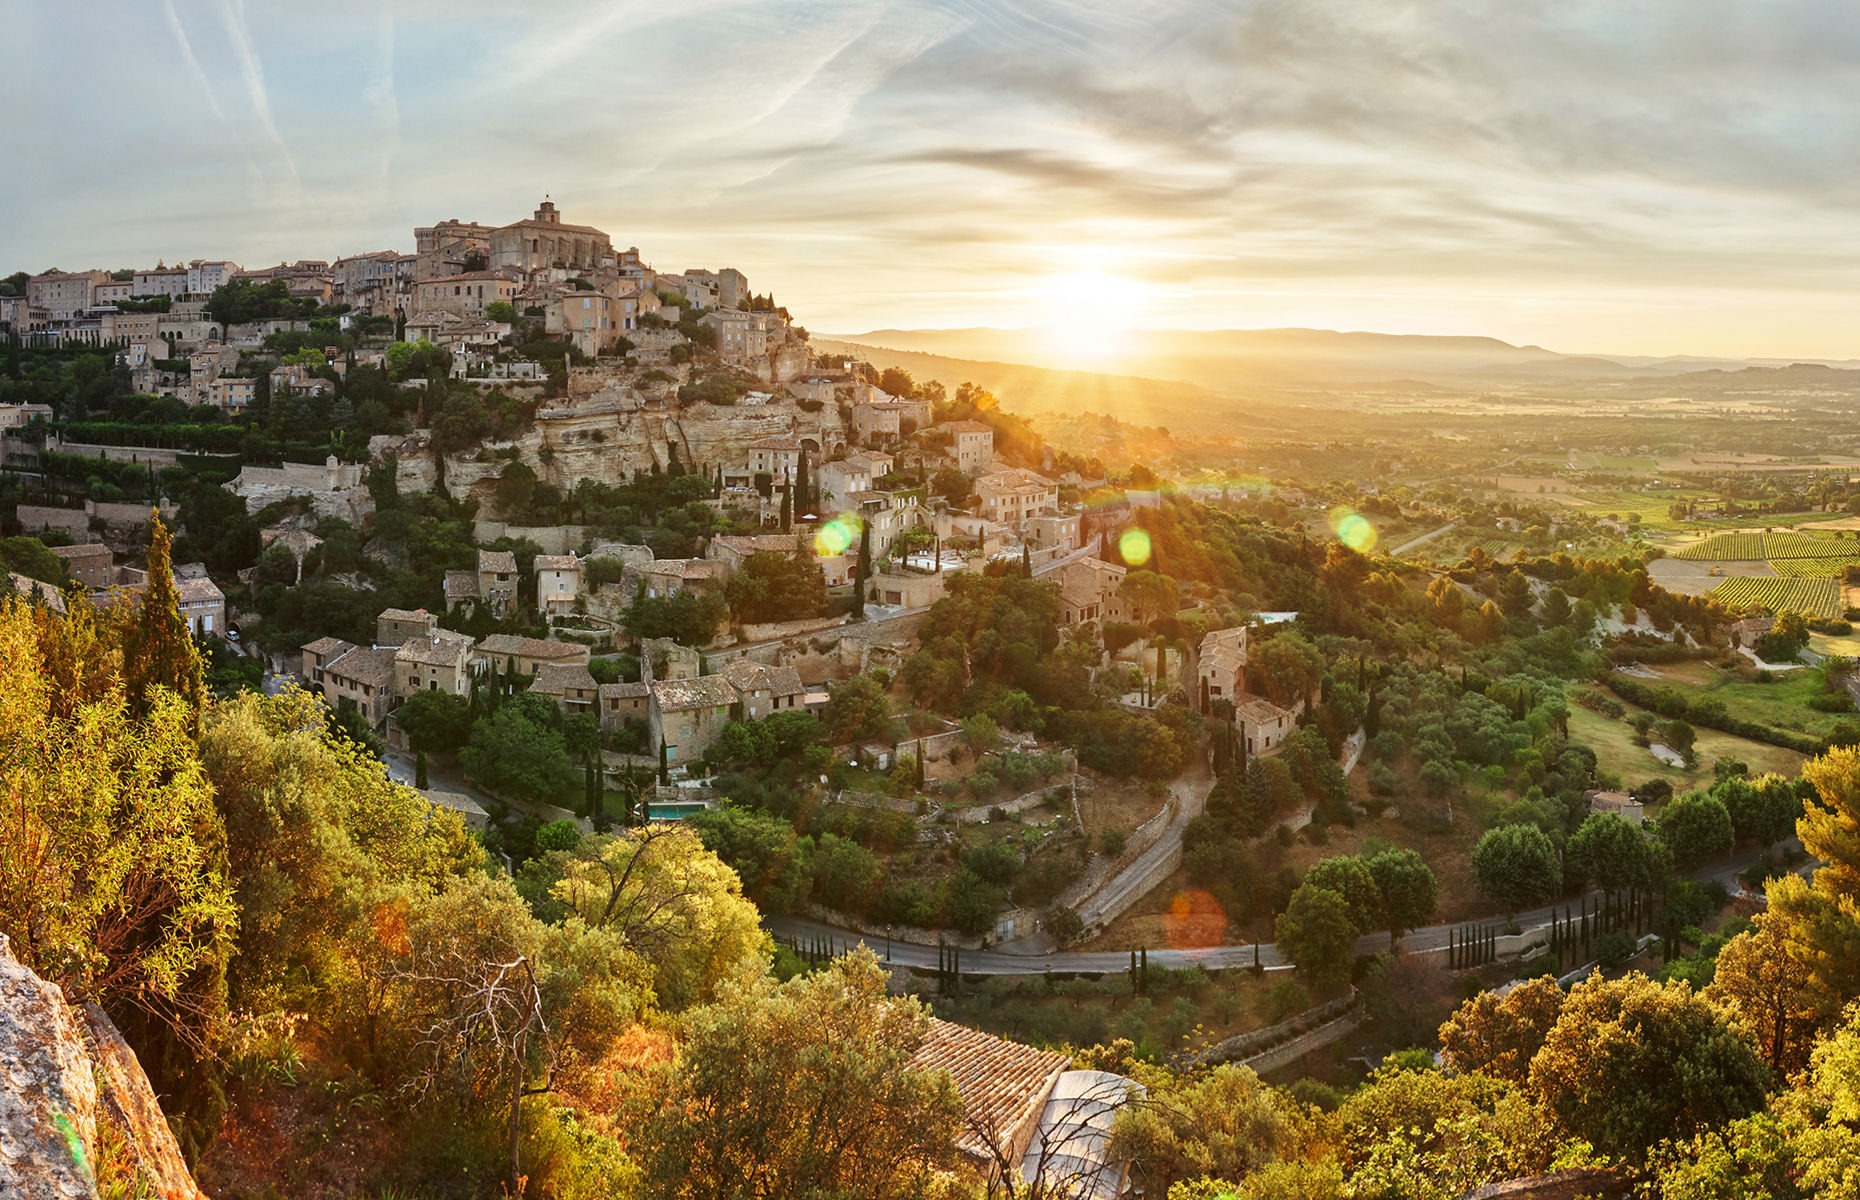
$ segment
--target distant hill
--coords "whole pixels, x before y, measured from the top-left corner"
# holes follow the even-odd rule
[[[1131,346],[1116,364],[1123,372],[1144,378],[1186,380],[1219,391],[1292,382],[1353,382],[1388,378],[1391,374],[1414,375],[1461,372],[1496,364],[1554,360],[1562,356],[1536,346],[1514,346],[1495,338],[1406,335],[1302,329],[1267,330],[1138,330],[1131,333]],[[957,358],[1065,369],[1070,365],[1046,341],[1041,330],[953,329],[949,330],[882,330],[832,337],[854,344]]]
[[[1112,415],[1127,423],[1168,427],[1172,433],[1206,432],[1230,428],[1231,419],[1246,406],[1188,382],[1052,369],[998,361],[978,361],[919,351],[888,349],[817,335],[810,340],[816,352],[854,354],[881,368],[896,367],[909,371],[917,381],[940,380],[950,392],[967,380],[994,393],[1008,411],[1026,414],[1044,411],[1072,414],[1091,412]]]

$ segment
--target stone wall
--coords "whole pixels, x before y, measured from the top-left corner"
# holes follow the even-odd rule
[[[1270,1051],[1296,1041],[1305,1035],[1328,1027],[1338,1019],[1360,1008],[1360,994],[1353,987],[1350,992],[1270,1027],[1234,1036],[1205,1048],[1191,1056],[1190,1063],[1200,1066],[1239,1061],[1250,1065]]]
[[[1484,1185],[1463,1194],[1460,1200],[1613,1200],[1630,1194],[1630,1185],[1622,1175],[1610,1169],[1589,1167],[1570,1169],[1553,1173]]]
[[[100,445],[49,440],[44,448],[53,452],[88,458],[102,458],[119,463],[150,464],[160,467],[171,467],[176,465],[179,450],[131,446]]]
[[[474,538],[480,544],[492,542],[504,537],[515,539],[528,539],[541,546],[543,554],[564,555],[577,551],[582,542],[588,527],[577,525],[546,527],[531,527],[515,526],[492,520],[477,520],[474,525]]]
[[[1257,1074],[1263,1074],[1295,1062],[1306,1054],[1341,1039],[1359,1026],[1364,1017],[1360,1006],[1345,1015],[1246,1061],[1242,1063]]]
[[[26,505],[22,504],[17,507],[17,515],[25,535],[33,535],[48,529],[60,530],[70,533],[79,544],[86,544],[90,539],[88,516],[83,509],[69,509]]]

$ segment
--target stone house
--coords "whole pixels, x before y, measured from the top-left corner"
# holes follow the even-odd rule
[[[1612,813],[1637,826],[1644,823],[1644,807],[1627,792],[1594,790],[1584,792],[1584,798],[1590,813]]]
[[[730,719],[730,711],[737,700],[737,692],[721,674],[689,679],[660,680],[650,684],[650,726],[652,746],[663,749],[667,763],[681,765],[697,760],[714,743]]]
[[[1127,573],[1126,568],[1094,558],[1087,558],[1080,561],[1066,564],[1056,572],[1062,606],[1062,623],[1070,625],[1094,621],[1124,621],[1123,605],[1116,592]]]
[[[535,673],[530,689],[532,693],[549,697],[565,712],[572,713],[597,711],[599,687],[585,664],[547,663],[539,666]]]
[[[179,612],[192,634],[196,637],[224,633],[226,628],[224,593],[203,572],[199,576],[175,579]]]
[[[858,403],[853,409],[853,425],[857,438],[861,441],[894,441],[900,436],[901,406],[890,400]]]
[[[941,423],[937,428],[950,434],[953,440],[951,450],[960,469],[973,476],[987,469],[993,461],[993,429],[984,423],[968,420]]]
[[[1248,660],[1248,627],[1241,626],[1230,629],[1210,632],[1204,636],[1197,651],[1199,686],[1208,699],[1226,699],[1236,701],[1246,693],[1246,672]]]
[[[648,683],[658,680],[692,679],[702,675],[702,656],[696,649],[681,644],[670,638],[641,639],[639,649],[642,677]]]
[[[628,720],[650,721],[650,686],[644,682],[601,684],[598,689],[600,722],[603,732],[611,732],[621,729]]]
[[[379,724],[385,719],[394,698],[394,650],[363,648],[339,639],[325,637],[302,647],[302,674],[310,689],[318,692],[333,709],[346,699],[362,710],[371,724]]]
[[[1039,516],[1057,516],[1058,484],[1028,470],[1014,468],[986,473],[975,482],[976,501],[982,517],[1019,529],[1028,518]]]
[[[751,443],[748,448],[749,460],[748,469],[751,474],[768,473],[776,483],[795,478],[798,468],[798,459],[803,450],[800,442],[792,437],[771,437]]]
[[[471,674],[475,656],[473,638],[452,632],[435,629],[406,638],[394,651],[394,689],[398,699],[404,699],[421,690],[441,691],[460,696],[469,695]]]
[[[1021,531],[1023,539],[1035,550],[1052,549],[1068,552],[1081,546],[1081,524],[1079,515],[1058,515],[1033,516],[1024,520]]]
[[[501,669],[508,669],[513,662],[519,674],[532,675],[544,664],[586,664],[591,658],[590,647],[578,643],[528,638],[505,634],[494,634],[486,637],[474,647],[472,658],[473,670],[484,670],[494,663]]]
[[[850,503],[861,493],[872,490],[874,476],[870,465],[861,460],[848,458],[840,461],[828,461],[818,471],[820,500],[829,508]]]
[[[477,555],[478,601],[486,605],[493,616],[501,618],[514,608],[517,600],[518,570],[514,554],[509,551],[480,550]]]
[[[546,331],[570,341],[583,353],[592,356],[612,348],[622,336],[618,301],[599,291],[571,291],[557,296],[544,306]]]
[[[479,271],[419,282],[412,289],[412,311],[416,313],[447,312],[462,318],[483,319],[487,305],[501,301],[510,304],[517,295],[517,285],[513,280],[492,271]]]
[[[409,640],[432,635],[437,629],[438,614],[430,613],[423,609],[407,610],[388,608],[378,614],[375,645],[385,647],[399,647]]]
[[[736,691],[744,721],[762,719],[776,712],[803,709],[806,690],[796,670],[787,666],[771,667],[740,658],[730,662],[721,674]]]
[[[63,560],[67,573],[87,589],[106,588],[110,586],[112,573],[112,553],[107,545],[97,544],[51,547],[51,552]]]
[[[1265,752],[1279,745],[1297,729],[1295,710],[1285,709],[1262,697],[1251,695],[1243,695],[1235,700],[1235,724],[1249,754]]]
[[[537,555],[533,564],[537,579],[537,591],[538,607],[547,613],[561,614],[572,613],[581,594],[582,564],[575,554],[571,553],[566,555]]]

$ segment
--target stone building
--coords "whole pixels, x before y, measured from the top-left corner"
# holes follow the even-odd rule
[[[968,420],[941,423],[937,428],[949,433],[953,440],[951,450],[960,469],[971,475],[979,474],[990,466],[993,460],[993,429],[984,423]]]
[[[612,732],[620,729],[630,720],[650,722],[650,686],[644,682],[601,684],[598,690],[601,729],[605,732]]]
[[[399,647],[411,639],[432,635],[437,629],[438,616],[423,609],[407,610],[388,608],[378,614],[375,645],[385,647]]]
[[[781,711],[804,709],[806,690],[796,669],[785,666],[766,666],[741,657],[728,664],[721,675],[735,689],[743,720],[757,720]]]
[[[112,553],[107,545],[97,544],[50,547],[51,552],[63,560],[68,574],[88,589],[107,588],[111,583],[113,562]]]
[[[509,304],[516,298],[518,287],[514,281],[495,272],[483,271],[418,282],[412,287],[412,311],[418,313],[448,312],[463,318],[483,319],[487,305],[501,301]]]
[[[1123,606],[1116,593],[1127,572],[1126,568],[1090,557],[1060,568],[1055,574],[1060,587],[1063,624],[1078,624],[1093,621],[1120,621],[1124,619]]]
[[[395,650],[358,647],[340,639],[325,637],[302,647],[301,673],[310,689],[318,692],[333,709],[345,701],[352,703],[364,713],[372,726],[385,720],[395,696],[394,680]]]
[[[546,696],[555,701],[565,713],[596,712],[600,688],[585,664],[571,663],[547,663],[539,666],[534,675],[530,690],[534,694]]]
[[[1057,516],[1058,494],[1057,484],[1031,471],[1015,468],[984,473],[975,483],[976,502],[981,516],[1018,530],[1027,518],[1038,516]]]
[[[462,696],[469,694],[472,668],[475,656],[473,638],[436,628],[407,638],[394,650],[395,690],[398,699],[404,699],[421,690],[434,690]]]
[[[1236,701],[1246,693],[1249,630],[1244,625],[1230,629],[1210,632],[1200,642],[1197,653],[1199,686],[1208,699],[1226,699]]]
[[[534,559],[533,568],[537,577],[537,595],[538,607],[548,613],[561,614],[572,613],[581,594],[582,564],[575,554],[571,553],[566,555],[539,555]]]
[[[489,264],[492,270],[512,270],[526,272],[559,268],[583,273],[616,265],[616,257],[609,235],[593,227],[565,224],[553,203],[545,198],[530,219],[519,221],[492,231],[489,236]]]
[[[737,692],[721,674],[689,679],[658,680],[650,685],[650,727],[652,746],[663,747],[666,761],[674,766],[696,761],[714,743],[730,719],[730,711],[737,700]]]
[[[534,675],[541,666],[547,664],[587,664],[591,656],[589,647],[578,643],[533,639],[504,634],[486,636],[473,650],[473,667],[481,670],[494,663],[501,669],[508,669],[513,663],[519,674]]]

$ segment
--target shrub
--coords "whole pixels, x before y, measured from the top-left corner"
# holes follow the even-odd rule
[[[1266,994],[1266,1014],[1269,1022],[1277,1023],[1311,1008],[1311,999],[1308,991],[1303,984],[1288,976],[1273,984]]]
[[[1342,1101],[1342,1096],[1336,1088],[1310,1077],[1303,1077],[1294,1081],[1287,1091],[1293,1100],[1327,1113],[1336,1111]]]
[[[1605,964],[1612,965],[1626,960],[1635,952],[1636,942],[1632,934],[1624,930],[1612,930],[1594,939],[1594,951],[1598,959]]]
[[[1120,829],[1108,828],[1100,832],[1099,839],[1099,846],[1102,853],[1109,857],[1114,858],[1121,856],[1127,844],[1127,835]]]

